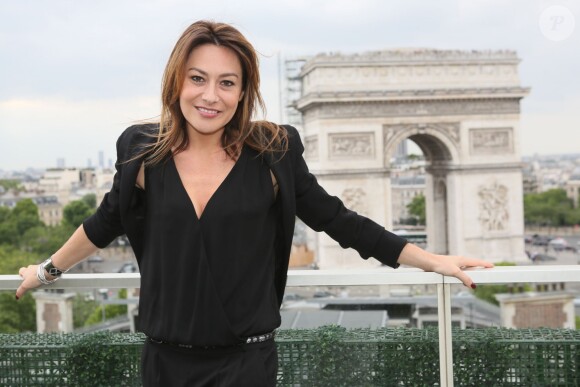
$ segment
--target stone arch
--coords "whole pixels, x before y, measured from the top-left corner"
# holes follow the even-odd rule
[[[459,162],[459,123],[435,124],[421,124],[384,125],[384,164],[386,168],[390,168],[390,161],[397,145],[402,141],[406,139],[412,140],[421,150],[429,161],[433,164],[450,164]]]
[[[436,253],[445,254],[450,253],[449,242],[449,222],[447,184],[447,172],[450,165],[458,163],[459,155],[459,141],[458,130],[459,124],[454,123],[446,124],[426,124],[385,126],[384,130],[385,134],[384,149],[386,167],[390,169],[390,162],[393,153],[400,142],[408,139],[412,141],[420,148],[429,164],[425,190],[427,218],[427,231],[428,249]]]
[[[520,102],[530,90],[521,86],[518,75],[519,57],[512,51],[476,51],[403,49],[351,54],[321,54],[303,61],[300,71],[291,78],[301,92],[291,105],[302,116],[298,125],[305,142],[305,158],[323,186],[358,212],[391,229],[393,225],[393,192],[391,178],[394,169],[390,162],[398,144],[408,138],[419,146],[428,161],[425,180],[428,250],[439,253],[459,254],[497,261],[524,259],[521,156],[518,142]],[[327,236],[315,237],[317,260],[321,268],[346,267],[360,262],[356,253],[345,251]]]

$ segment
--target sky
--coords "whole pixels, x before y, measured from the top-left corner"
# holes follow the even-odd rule
[[[173,45],[186,27],[198,19],[209,19],[233,24],[249,39],[261,55],[262,92],[267,106],[267,119],[278,122],[285,120],[279,106],[279,63],[287,58],[329,52],[351,53],[401,48],[424,48],[470,50],[515,50],[520,59],[519,72],[522,87],[531,87],[531,92],[521,103],[520,151],[522,156],[580,152],[580,1],[516,0],[399,0],[217,0],[209,1],[187,0],[1,0],[0,5],[0,170],[55,167],[58,158],[64,158],[67,167],[85,167],[89,158],[95,166],[102,150],[106,160],[115,160],[115,141],[124,128],[142,120],[158,117],[161,75]]]

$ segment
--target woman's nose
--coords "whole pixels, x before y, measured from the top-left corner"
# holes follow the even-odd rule
[[[211,85],[208,85],[205,89],[202,95],[202,100],[207,103],[215,103],[219,101],[219,97],[217,93],[216,87]]]

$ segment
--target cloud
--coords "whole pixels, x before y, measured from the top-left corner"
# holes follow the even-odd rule
[[[150,119],[158,115],[159,105],[157,96],[134,96],[136,97],[96,100],[86,100],[82,101],[52,98],[22,99],[7,100],[0,102],[0,134],[2,138],[2,144],[0,148],[0,169],[23,169],[29,166],[38,167],[46,167],[55,166],[57,158],[64,157],[68,166],[86,166],[88,157],[95,161],[99,150],[104,150],[107,158],[115,159],[115,141],[123,129],[138,121]]]
[[[87,154],[94,154],[100,149],[111,149],[120,130],[130,122],[157,114],[157,100],[162,72],[173,45],[183,30],[194,20],[211,19],[232,23],[239,28],[262,54],[262,88],[270,119],[279,120],[278,60],[290,57],[337,51],[346,53],[407,47],[423,47],[447,49],[515,49],[522,60],[519,68],[522,85],[533,90],[523,101],[522,150],[525,155],[553,141],[543,129],[553,116],[559,127],[571,129],[574,122],[579,122],[580,114],[570,103],[578,102],[580,93],[577,71],[580,66],[580,35],[577,30],[568,40],[554,43],[541,34],[538,22],[542,10],[553,4],[564,4],[579,20],[580,5],[577,1],[521,0],[452,0],[433,2],[418,0],[399,2],[376,0],[292,0],[260,1],[216,0],[211,2],[195,0],[146,0],[137,2],[124,0],[77,1],[65,0],[24,0],[0,2],[0,107],[0,133],[11,141],[0,143],[0,167],[25,164],[35,158],[34,165],[53,163],[58,154],[84,164]],[[23,133],[33,133],[37,140],[30,141]]]
[[[556,102],[546,103],[542,110],[528,108],[524,99],[521,117],[520,134],[519,136],[523,155],[542,154],[580,153],[580,125],[578,109],[580,105],[580,97],[573,98]]]

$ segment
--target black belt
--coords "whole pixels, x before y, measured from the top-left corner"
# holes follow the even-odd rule
[[[266,341],[271,340],[275,337],[276,331],[254,336],[251,336],[241,340],[237,345],[226,346],[200,345],[195,345],[172,342],[153,338],[148,336],[147,339],[151,342],[157,344],[169,345],[171,346],[188,349],[200,349],[204,350],[223,349],[232,348],[250,344],[261,343]]]
[[[245,339],[245,344],[250,344],[264,342],[273,339],[275,336],[276,331],[271,332],[260,335],[255,336],[251,336]]]

